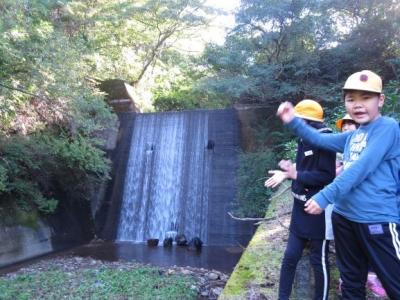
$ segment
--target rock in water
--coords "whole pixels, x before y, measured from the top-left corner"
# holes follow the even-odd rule
[[[147,241],[147,245],[151,247],[155,247],[158,246],[159,240],[160,239],[148,239]]]
[[[173,241],[174,240],[170,237],[168,237],[164,239],[163,244],[164,247],[172,247]]]
[[[191,239],[188,245],[188,250],[190,250],[201,251],[202,245],[203,243],[199,237],[195,237]]]
[[[178,246],[187,246],[187,240],[185,235],[183,234],[179,234],[177,235],[175,240]]]

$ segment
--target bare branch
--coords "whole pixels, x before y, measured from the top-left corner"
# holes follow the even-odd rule
[[[254,224],[254,225],[258,225],[264,222],[272,220],[276,220],[275,219],[279,221],[279,218],[285,215],[287,215],[291,213],[291,211],[288,211],[283,213],[275,215],[275,216],[267,218],[254,218],[246,217],[242,218],[234,216],[231,212],[228,212],[228,215],[233,219],[241,221],[259,221],[259,222]],[[277,194],[270,198],[269,201],[270,201],[280,196],[292,187],[288,186]],[[281,224],[283,227],[287,227],[285,225]]]

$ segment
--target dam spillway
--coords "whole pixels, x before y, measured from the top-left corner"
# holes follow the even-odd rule
[[[126,169],[122,186],[120,211],[115,238],[118,241],[143,242],[151,238],[164,239],[168,231],[175,230],[179,233],[183,233],[189,239],[196,236],[201,238],[206,245],[215,245],[246,244],[252,232],[251,225],[241,223],[230,218],[228,212],[232,210],[237,190],[235,177],[240,149],[240,128],[236,111],[232,109],[225,110],[206,110],[142,114],[133,115],[131,139],[127,150]]]

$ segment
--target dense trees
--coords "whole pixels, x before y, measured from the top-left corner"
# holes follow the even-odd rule
[[[183,40],[189,38],[193,31],[207,25],[209,15],[212,11],[197,0],[171,0],[167,1],[151,0],[132,1],[94,0],[89,1],[23,0],[0,0],[0,115],[0,193],[1,205],[10,204],[28,210],[35,207],[44,212],[53,212],[61,195],[67,194],[74,199],[83,199],[89,197],[89,186],[108,177],[109,164],[102,149],[104,142],[102,135],[103,129],[116,127],[116,117],[105,102],[103,94],[97,89],[97,83],[104,79],[119,78],[132,83],[137,87],[138,99],[143,98],[139,91],[148,92],[157,74],[162,73],[168,66],[163,61],[167,51],[174,51],[173,47]]]
[[[272,105],[284,99],[298,100],[305,97],[328,100],[335,104],[340,98],[340,88],[348,74],[361,69],[373,69],[384,77],[387,97],[385,112],[395,116],[399,116],[400,36],[399,1],[393,0],[340,1],[336,0],[242,0],[236,15],[236,26],[228,35],[223,45],[209,44],[202,55],[192,55],[182,50],[196,38],[200,32],[205,31],[215,11],[204,5],[204,0],[63,0],[0,0],[0,143],[0,201],[17,201],[21,208],[36,206],[43,211],[52,211],[58,198],[57,193],[72,189],[77,198],[88,197],[86,185],[107,178],[109,166],[102,149],[101,131],[116,126],[116,118],[96,86],[103,79],[120,78],[134,85],[138,104],[145,108],[146,100],[153,103],[145,109],[174,110],[228,106],[236,102]],[[327,113],[333,116],[341,111],[336,109]],[[249,158],[249,164],[254,162],[255,155]],[[258,152],[266,149],[262,142]],[[74,174],[66,179],[65,174]]]
[[[350,1],[322,0],[307,1],[297,0],[272,1],[256,0],[242,0],[236,15],[236,26],[228,35],[223,45],[210,44],[201,58],[196,60],[194,70],[201,70],[196,77],[186,76],[168,92],[164,89],[158,94],[159,100],[173,98],[169,106],[159,107],[163,109],[179,109],[194,107],[205,107],[204,103],[199,102],[194,105],[192,100],[188,101],[190,94],[201,94],[203,99],[228,98],[231,102],[272,104],[285,99],[298,100],[305,97],[310,97],[319,100],[338,101],[340,97],[340,88],[348,74],[363,69],[371,69],[383,76],[386,85],[396,85],[399,79],[400,64],[399,57],[400,8],[398,1],[386,0]]]
[[[264,104],[270,107],[283,100],[298,101],[305,98],[325,100],[326,113],[328,122],[333,120],[343,113],[343,106],[341,100],[341,88],[345,80],[351,73],[365,69],[372,69],[384,78],[386,98],[384,113],[400,118],[400,108],[399,74],[400,68],[400,5],[399,1],[383,0],[351,1],[321,0],[310,1],[296,0],[242,0],[236,16],[237,25],[229,34],[224,45],[209,45],[203,57],[203,64],[210,72],[200,80],[200,86],[209,93],[220,93],[228,97],[232,102]],[[264,215],[266,192],[262,185],[266,170],[272,163],[266,159],[269,152],[278,150],[277,159],[288,158],[282,148],[274,149],[259,143],[260,147],[242,156],[242,165],[238,178],[240,187],[239,200],[242,208],[237,211],[243,215]],[[284,145],[290,151],[295,144],[288,142]],[[288,141],[288,136],[282,135],[281,141]],[[263,171],[259,169],[258,165],[264,165]],[[258,127],[258,132],[263,133],[262,129]],[[260,135],[261,140],[267,136]]]
[[[372,69],[382,75],[386,82],[398,79],[399,67],[399,5],[397,1],[379,0],[359,1],[355,2],[326,0],[320,1],[294,1],[290,0],[280,1],[243,0],[236,17],[237,27],[230,33],[224,46],[209,46],[205,55],[206,64],[215,71],[215,75],[205,80],[213,83],[211,87],[228,93],[238,101],[255,102],[269,102],[275,99],[299,99],[306,97],[330,100],[337,99],[340,93],[339,87],[350,73],[363,69]]]

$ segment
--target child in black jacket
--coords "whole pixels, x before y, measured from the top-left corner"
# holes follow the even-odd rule
[[[315,280],[315,294],[314,299],[328,299],[329,281],[328,249],[329,241],[333,239],[330,218],[331,210],[327,209],[324,214],[316,215],[307,214],[304,210],[304,203],[335,178],[335,153],[317,148],[300,139],[298,143],[296,158],[296,164],[283,160],[279,164],[282,170],[275,170],[268,172],[274,175],[265,182],[265,187],[274,187],[280,184],[284,179],[292,179],[292,192],[294,199],[288,241],[281,268],[279,291],[279,299],[289,299],[291,292],[297,264],[301,257],[304,248],[309,242],[311,254],[310,260],[314,270]],[[332,131],[323,124],[323,111],[321,106],[313,100],[302,100],[295,107],[296,114],[303,119],[310,125],[321,132],[330,133]]]

